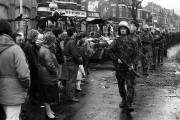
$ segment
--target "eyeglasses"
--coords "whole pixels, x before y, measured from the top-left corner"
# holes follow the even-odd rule
[[[15,41],[20,42],[24,42],[24,39],[18,39]]]

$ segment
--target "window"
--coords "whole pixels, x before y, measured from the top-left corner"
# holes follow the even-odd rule
[[[85,10],[85,6],[81,6],[81,10]]]
[[[122,9],[122,6],[119,6],[119,17],[122,17],[122,11],[123,13]]]
[[[77,0],[77,4],[81,4],[81,0]]]
[[[116,6],[115,6],[113,7],[112,8],[112,17],[116,17]]]
[[[83,6],[86,6],[86,2],[81,2],[82,7]]]
[[[126,6],[126,17],[129,18],[130,18],[130,12],[128,8]]]
[[[126,9],[124,5],[122,8],[122,17],[126,17]]]
[[[141,19],[141,11],[138,10],[137,13],[137,18],[140,19]]]
[[[5,6],[1,5],[0,6],[0,19],[8,19],[8,10]]]

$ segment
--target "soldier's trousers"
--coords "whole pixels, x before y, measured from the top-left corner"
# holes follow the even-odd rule
[[[138,66],[140,55],[137,55],[137,56],[134,63],[134,68],[136,72],[138,68]]]
[[[150,66],[150,64],[152,62],[152,49],[151,46],[145,46],[142,48],[142,52],[144,54],[144,56],[143,55],[141,60],[141,64],[142,64],[143,70],[144,73],[147,72]],[[146,56],[144,57],[144,56]]]
[[[159,48],[155,46],[151,49],[153,49],[153,64],[155,68],[157,66],[158,56],[158,50]]]
[[[116,76],[118,83],[119,92],[121,97],[127,101],[127,104],[131,104],[133,102],[134,90],[133,82],[135,78],[135,76],[128,71],[122,70],[116,70]]]
[[[167,52],[168,46],[166,45],[164,45],[164,52],[163,53],[164,57],[167,57]]]
[[[163,59],[164,55],[163,56],[164,52],[164,49],[163,48],[159,48],[158,51],[158,62],[157,60],[158,64],[159,64],[163,63]]]

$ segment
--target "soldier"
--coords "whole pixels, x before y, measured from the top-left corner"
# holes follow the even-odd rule
[[[140,36],[142,40],[142,52],[146,57],[147,58],[143,57],[142,56],[142,61],[141,59],[143,70],[143,75],[149,75],[148,72],[150,64],[148,61],[151,61],[152,53],[152,43],[154,40],[153,41],[153,37],[151,33],[150,31],[149,33],[149,27],[146,23],[144,26],[143,24],[143,30],[140,34]]]
[[[152,44],[153,52],[153,66],[152,66],[155,71],[156,68],[158,64],[159,66],[160,61],[163,61],[163,56],[162,55],[163,51],[162,53],[163,47],[162,43],[163,39],[163,38],[160,32],[160,29],[158,28],[155,29],[154,40]]]
[[[139,35],[136,34],[137,30],[136,26],[133,24],[131,24],[130,27],[130,35],[127,37],[132,40],[136,43],[137,49],[138,51],[136,51],[137,53],[136,52],[137,57],[136,57],[134,65],[134,69],[137,70],[138,65],[138,61],[140,56],[138,52],[139,51],[142,45],[142,41]]]
[[[167,50],[169,46],[169,39],[168,30],[166,29],[164,33],[163,31],[164,43],[164,57],[167,57]]]
[[[118,32],[119,37],[116,38],[107,49],[107,52],[110,56],[113,62],[116,69],[116,77],[118,81],[119,92],[121,97],[122,97],[122,101],[119,105],[119,107],[124,107],[126,106],[128,114],[129,113],[133,111],[134,111],[134,108],[132,106],[134,92],[133,81],[135,78],[133,74],[128,70],[133,68],[136,57],[136,53],[138,53],[134,50],[137,50],[136,42],[132,41],[128,36],[130,32],[129,26],[127,22],[125,21],[123,21],[119,23]],[[131,67],[129,68],[126,67],[123,63],[127,62]],[[125,83],[127,87],[127,89],[125,89],[125,88]],[[121,62],[124,61],[126,62]]]
[[[164,39],[161,33],[161,30],[158,28],[156,28],[157,37],[156,35],[155,38],[157,40],[158,44],[158,55],[157,58],[158,56],[157,62],[158,67],[159,65],[163,65],[163,61],[164,55],[163,56],[164,52]],[[158,41],[159,41],[159,42],[158,43]]]

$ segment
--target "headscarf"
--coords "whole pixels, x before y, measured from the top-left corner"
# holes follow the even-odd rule
[[[38,37],[37,41],[36,42],[37,45],[42,45],[44,42],[43,37],[45,36],[43,34],[39,34]]]
[[[28,30],[27,39],[31,40],[35,38],[39,35],[39,32],[37,30],[33,29],[32,28],[29,32]]]
[[[56,38],[54,34],[52,32],[48,32],[44,34],[44,44],[49,45],[54,42],[55,42]]]
[[[67,32],[63,32],[61,36],[61,40],[63,40],[67,39]]]

